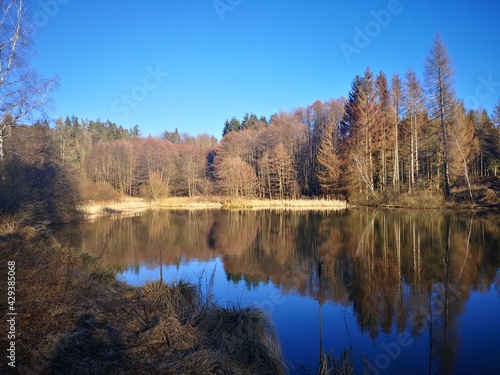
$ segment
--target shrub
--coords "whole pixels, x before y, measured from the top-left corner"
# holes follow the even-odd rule
[[[4,214],[16,215],[23,224],[36,227],[69,222],[79,219],[80,215],[77,209],[80,199],[76,183],[68,169],[54,162],[45,161],[40,165],[30,164],[15,157],[10,157],[0,168],[0,211]]]

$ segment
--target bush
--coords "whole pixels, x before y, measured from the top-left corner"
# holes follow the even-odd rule
[[[80,215],[77,209],[80,199],[76,183],[68,169],[54,162],[46,161],[39,165],[35,163],[30,164],[15,157],[10,157],[0,168],[0,213],[5,214],[16,215],[23,224],[36,227],[69,222],[79,219]]]
[[[89,180],[85,180],[82,184],[82,199],[88,201],[116,201],[121,199],[121,195],[120,192],[113,188],[110,184],[106,183],[96,183]]]

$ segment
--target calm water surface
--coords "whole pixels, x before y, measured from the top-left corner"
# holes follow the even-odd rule
[[[206,280],[215,269],[214,294],[220,303],[252,304],[264,308],[270,313],[278,332],[285,355],[293,366],[291,373],[313,373],[317,368],[321,341],[326,354],[338,355],[347,347],[352,347],[357,374],[363,372],[363,363],[369,362],[374,373],[425,374],[496,374],[498,370],[500,335],[500,216],[489,214],[443,214],[438,212],[416,211],[412,212],[355,209],[347,211],[330,213],[261,212],[243,211],[156,211],[137,217],[120,219],[102,218],[95,222],[63,228],[59,235],[84,250],[96,255],[105,254],[103,260],[120,268],[119,278],[135,286],[162,276],[165,280],[187,279],[197,284],[200,278]]]

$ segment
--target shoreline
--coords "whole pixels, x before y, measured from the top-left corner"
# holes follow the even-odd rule
[[[99,217],[110,215],[118,215],[122,217],[129,217],[139,215],[149,210],[269,210],[306,211],[338,211],[350,208],[364,208],[415,210],[466,211],[493,212],[497,211],[499,207],[493,207],[479,203],[474,204],[454,202],[440,202],[440,204],[409,204],[360,202],[351,204],[345,201],[324,199],[303,199],[289,200],[232,198],[228,197],[174,197],[151,201],[145,199],[132,197],[125,197],[120,200],[108,201],[90,201],[78,206],[86,220],[93,220]]]
[[[152,209],[191,210],[224,209],[238,209],[261,210],[269,209],[284,210],[343,210],[348,208],[349,204],[345,201],[321,199],[276,200],[264,199],[242,199],[214,197],[182,197],[166,198],[155,201],[150,201],[140,198],[126,197],[118,201],[90,201],[80,206],[81,211],[83,212],[86,218],[91,220],[101,216],[109,215],[134,216]]]

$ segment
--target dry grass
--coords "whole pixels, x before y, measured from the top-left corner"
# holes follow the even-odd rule
[[[334,210],[345,209],[347,206],[346,202],[337,200],[319,199],[306,199],[284,200],[254,199],[229,199],[224,202],[224,207],[229,209],[233,208],[256,209],[273,209],[296,210]]]
[[[110,201],[91,201],[80,207],[86,216],[90,220],[103,215],[108,215],[119,214],[122,216],[131,216],[139,214],[150,209],[251,209],[258,210],[262,209],[295,210],[337,210],[346,208],[346,202],[336,200],[320,199],[275,200],[263,199],[253,199],[214,197],[177,197],[165,198],[154,201],[149,201],[141,198],[125,197],[120,200]]]
[[[20,232],[10,228],[11,233],[0,238],[0,261],[4,264],[8,261],[16,260],[16,307],[19,314],[17,324],[17,369],[23,374],[148,374],[152,373],[175,374],[225,374],[284,373],[279,344],[270,322],[260,310],[233,308],[227,310],[202,300],[198,288],[183,281],[168,285],[160,281],[148,283],[140,288],[132,288],[116,281],[116,270],[103,267],[99,259],[80,252],[76,249],[61,244],[51,235],[38,232],[27,236],[25,231]],[[0,363],[0,373],[6,372],[7,362]],[[5,349],[6,341],[2,340],[0,350]]]
[[[429,190],[423,190],[423,191],[413,194],[404,193],[399,195],[395,200],[394,204],[401,207],[408,208],[430,209],[443,208],[444,202],[444,198],[442,194],[437,194]]]
[[[353,352],[351,347],[345,348],[343,352],[337,357],[333,358],[329,357],[330,365],[330,374],[341,375],[353,375],[354,373],[353,356]],[[365,365],[364,373],[367,374],[369,373]]]
[[[4,215],[0,216],[0,237],[5,236],[11,235],[17,232],[20,232],[23,227],[23,225],[22,220],[17,217],[10,215]]]
[[[405,192],[398,194],[389,192],[385,194],[373,194],[368,197],[359,194],[351,196],[351,204],[359,206],[371,206],[391,208],[425,209],[466,210],[498,210],[500,207],[500,178],[496,177],[489,177],[481,179],[477,184],[471,186],[471,190],[467,187],[454,187],[451,191],[451,195],[449,200],[445,200],[442,192],[437,187],[421,187],[412,194]]]
[[[270,319],[260,309],[235,307],[225,308],[216,305],[213,301],[209,302],[200,300],[200,290],[193,285],[181,280],[172,284],[156,281],[147,283],[137,290],[136,299],[143,306],[144,322],[144,329],[140,336],[139,344],[133,350],[135,358],[145,358],[150,367],[144,371],[160,370],[164,373],[243,374],[285,374],[280,344]]]
[[[0,243],[0,256],[2,263],[13,259],[16,263],[16,304],[18,315],[17,359],[19,372],[28,374],[93,372],[98,373],[113,373],[113,368],[125,368],[126,362],[123,354],[126,343],[132,336],[133,330],[139,327],[137,320],[132,317],[123,318],[123,312],[130,303],[128,299],[124,297],[128,289],[124,286],[117,283],[109,270],[104,268],[96,268],[97,259],[84,256],[75,249],[61,245],[52,236],[41,233],[28,238],[20,232],[9,236]]]
[[[126,197],[121,198],[123,199],[111,201],[90,201],[80,207],[89,221],[103,215],[109,215],[118,214],[121,216],[132,216],[140,214],[145,211],[152,209],[217,209],[222,207],[222,204],[216,200],[210,200],[199,197],[193,198],[166,198],[155,201],[150,201],[142,198]]]
[[[112,214],[131,215],[135,215],[152,208],[152,204],[144,199],[128,197],[120,200],[108,201],[89,201],[80,207],[87,219],[93,219],[100,216]]]
[[[160,309],[162,313],[170,317],[174,317],[184,323],[196,312],[200,304],[199,302],[200,298],[197,287],[183,280],[178,281],[171,284],[167,284],[159,280],[147,283],[138,290],[139,299],[144,302],[152,304],[156,309]]]
[[[251,373],[266,374],[284,374],[282,353],[278,338],[270,319],[263,310],[250,307],[231,306],[226,308],[214,307],[199,317],[199,325],[204,327],[212,343],[211,346],[230,354],[233,359],[251,369]]]
[[[221,202],[219,198],[215,197],[172,197],[170,198],[164,198],[158,201],[158,207],[165,208],[176,208],[199,209],[212,209],[221,208],[223,204]]]

